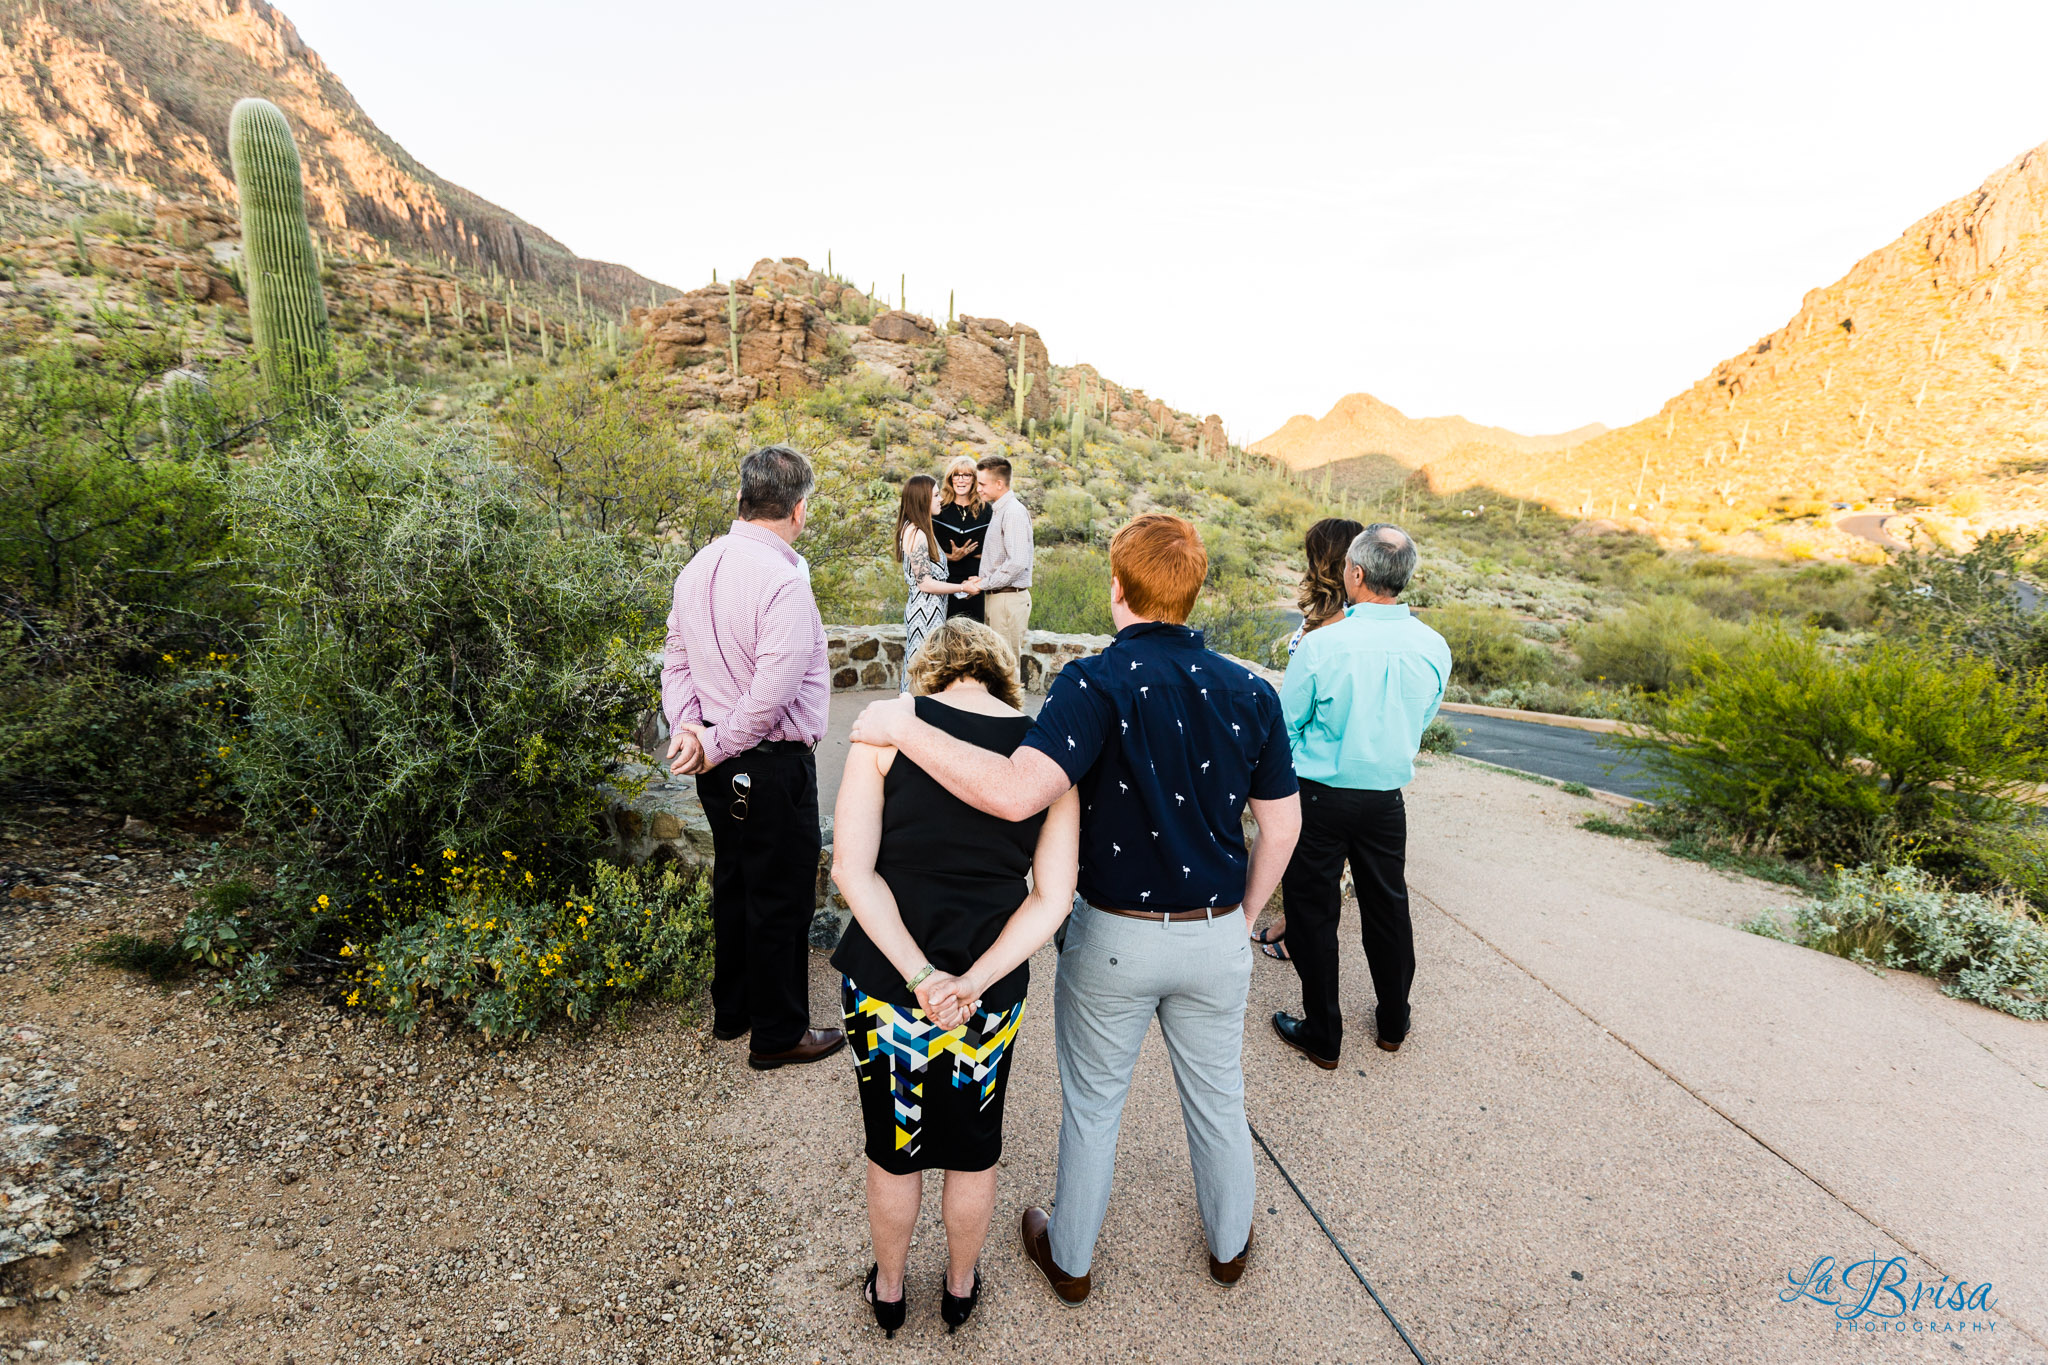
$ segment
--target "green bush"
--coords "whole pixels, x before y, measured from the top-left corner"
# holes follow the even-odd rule
[[[1432,719],[1423,732],[1420,739],[1420,752],[1436,754],[1452,754],[1458,750],[1457,734],[1448,722],[1440,716]]]
[[[230,569],[232,548],[219,480],[230,453],[254,428],[231,370],[207,384],[157,382],[178,354],[160,333],[140,330],[123,313],[96,316],[104,344],[90,355],[58,342],[0,362],[0,729],[0,781],[23,791],[84,792],[123,813],[160,814],[182,810],[216,785],[201,718],[224,700],[204,679],[205,668],[234,651],[238,632],[253,612],[253,596]]]
[[[1055,547],[1035,555],[1033,570],[1031,628],[1056,632],[1106,635],[1115,633],[1109,605],[1110,566],[1106,552],[1091,548]]]
[[[1952,557],[1924,544],[1898,556],[1878,575],[1876,595],[1880,617],[1886,627],[1945,649],[1988,660],[2007,676],[2048,669],[2048,613],[2024,607],[2015,582],[2038,574],[2048,553],[2048,537],[2014,532],[1986,534],[1969,553]]]
[[[437,859],[444,848],[518,849],[572,868],[593,850],[601,790],[654,690],[645,659],[658,638],[659,589],[617,539],[567,534],[520,496],[519,478],[472,433],[455,427],[423,428],[392,415],[361,431],[290,443],[231,479],[232,513],[267,597],[262,633],[229,681],[243,696],[243,717],[221,735],[222,760],[239,790],[250,831],[284,854],[297,849],[345,883],[349,871],[393,875]]]
[[[557,1015],[582,1024],[608,1014],[616,1020],[633,998],[652,992],[672,1001],[692,1000],[709,980],[712,946],[708,878],[684,875],[672,864],[659,871],[633,871],[598,862],[586,889],[574,889],[561,898],[537,897],[521,878],[480,877],[417,919],[363,944],[343,944],[343,956],[362,962],[346,1003],[383,1012],[401,1032],[410,1032],[436,1003],[451,1007],[487,1037],[529,1037]]]
[[[1840,872],[1829,895],[1796,908],[1790,935],[1783,931],[1775,916],[1764,916],[1744,927],[1860,961],[1923,972],[1941,978],[1944,993],[2027,1019],[2048,1019],[2048,928],[2011,899],[1954,891],[1913,866],[1882,869],[1866,866]]]
[[[1090,545],[1105,528],[1103,524],[1104,510],[1083,487],[1063,486],[1051,490],[1044,497],[1042,508],[1034,524],[1034,535],[1040,544],[1054,544],[1065,540]]]
[[[1676,596],[1660,596],[1629,606],[1620,612],[1579,627],[1571,636],[1583,678],[1656,692],[1671,692],[1692,683],[1705,659],[1739,648],[1744,628],[1716,618],[1695,602]]]
[[[1707,813],[1743,835],[1790,856],[1861,862],[1921,859],[1955,851],[1974,839],[2021,824],[2028,809],[2017,800],[2048,771],[2048,679],[2003,680],[1989,663],[1881,640],[1862,653],[1837,658],[1811,633],[1762,628],[1738,655],[1707,661],[1703,681],[1671,702],[1650,733],[1616,738],[1639,756],[1677,806]]]
[[[1522,636],[1512,615],[1504,610],[1460,604],[1429,608],[1423,619],[1444,637],[1451,650],[1453,681],[1477,688],[1495,688],[1546,680],[1554,671],[1554,659],[1548,650]]]

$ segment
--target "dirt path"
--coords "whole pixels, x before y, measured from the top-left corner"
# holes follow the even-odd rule
[[[705,1138],[735,1095],[732,1058],[669,1009],[642,1009],[629,1030],[495,1049],[469,1033],[404,1038],[297,991],[275,1007],[232,1013],[205,1008],[206,987],[190,980],[161,989],[127,973],[66,963],[72,947],[116,929],[155,933],[179,923],[189,903],[171,875],[197,865],[191,852],[159,841],[124,840],[91,812],[43,812],[0,845],[0,1007],[10,1031],[0,1046],[12,1166],[4,1209],[69,1192],[89,1227],[1,1270],[0,1347],[31,1360],[248,1362],[757,1359],[769,1356],[784,1329],[767,1309],[765,1285],[794,1225],[789,1208],[766,1194],[747,1150]],[[31,1152],[18,1139],[24,1129],[53,1131]]]

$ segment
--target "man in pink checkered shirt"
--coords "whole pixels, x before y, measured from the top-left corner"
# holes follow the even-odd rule
[[[803,559],[791,547],[804,530],[814,473],[803,454],[779,444],[754,451],[741,462],[738,516],[729,533],[700,550],[677,578],[662,679],[663,711],[670,727],[672,772],[693,775],[713,833],[714,1034],[727,1042],[750,1033],[749,1064],[759,1070],[819,1060],[844,1046],[842,1030],[809,1028],[808,942],[821,840],[814,746],[826,730],[829,702],[825,636]]]

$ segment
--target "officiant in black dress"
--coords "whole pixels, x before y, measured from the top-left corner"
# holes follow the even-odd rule
[[[983,542],[992,514],[991,505],[981,500],[976,484],[976,465],[972,456],[957,456],[947,465],[942,504],[933,520],[939,543],[938,552],[947,559],[949,581],[962,582],[979,572]],[[947,618],[964,616],[977,621],[984,621],[985,601],[980,593],[953,595],[947,598]]]

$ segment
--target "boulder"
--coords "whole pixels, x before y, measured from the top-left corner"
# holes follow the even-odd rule
[[[241,238],[239,219],[235,210],[227,206],[195,198],[161,199],[154,207],[156,235],[175,246],[195,247],[213,242]]]
[[[938,338],[938,330],[930,319],[898,309],[886,312],[875,318],[868,329],[876,339],[913,345],[928,345]]]
[[[971,400],[986,410],[999,410],[1008,399],[1008,380],[1005,358],[988,345],[962,333],[945,337],[945,356],[936,387],[939,394],[953,400]]]

